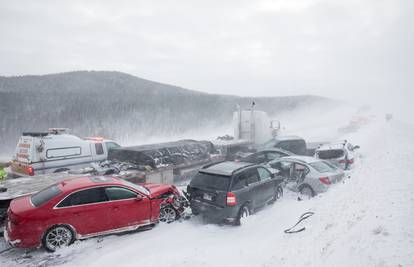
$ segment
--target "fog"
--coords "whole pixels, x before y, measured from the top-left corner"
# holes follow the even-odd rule
[[[410,101],[414,96],[412,89],[413,79],[413,65],[414,25],[412,16],[414,3],[408,0],[386,0],[344,1],[310,0],[210,1],[196,4],[192,1],[40,1],[1,1],[0,6],[0,75],[44,74],[76,70],[118,70],[149,79],[205,92],[249,96],[269,96],[313,94],[337,98],[359,105],[368,104],[412,121],[409,115],[413,112]]]

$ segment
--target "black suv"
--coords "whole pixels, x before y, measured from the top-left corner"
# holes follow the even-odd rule
[[[208,165],[199,170],[190,183],[187,188],[190,199],[191,208],[194,215],[200,214],[208,220],[216,222],[228,222],[240,225],[240,220],[268,203],[272,203],[283,195],[283,190],[280,184],[282,180],[272,174],[265,167],[248,163],[227,161]]]

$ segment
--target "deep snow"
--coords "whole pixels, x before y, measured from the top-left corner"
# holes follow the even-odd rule
[[[22,250],[13,250],[0,254],[0,266],[31,265],[95,266],[294,266],[414,266],[414,189],[414,127],[395,120],[387,123],[382,117],[377,117],[354,133],[347,134],[346,138],[361,146],[361,156],[355,167],[341,184],[337,184],[328,192],[306,201],[297,201],[297,194],[286,191],[283,199],[253,215],[240,227],[205,225],[196,218],[167,225],[161,224],[149,231],[92,239],[76,243],[53,254],[49,254],[41,250],[30,252],[25,258]],[[304,222],[305,231],[297,234],[285,234],[283,230],[295,224],[299,216],[305,211],[312,211],[316,214]],[[340,138],[335,126],[324,120],[319,129],[319,135],[309,131],[309,136],[325,138]],[[301,134],[307,131],[299,122],[289,128],[302,130]]]

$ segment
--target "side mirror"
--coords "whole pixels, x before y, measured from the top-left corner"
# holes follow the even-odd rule
[[[357,145],[353,147],[354,150],[357,149],[361,148],[359,147],[361,146]]]
[[[136,198],[136,201],[142,201],[143,200],[143,196],[139,194],[138,194]]]

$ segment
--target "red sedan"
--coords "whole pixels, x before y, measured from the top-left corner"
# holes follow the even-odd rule
[[[12,246],[24,248],[44,246],[47,250],[52,251],[59,247],[70,245],[74,240],[96,236],[134,230],[142,226],[153,225],[160,220],[170,221],[179,215],[172,205],[166,204],[170,200],[181,195],[173,185],[149,184],[137,185],[121,179],[111,177],[89,176],[65,180],[30,196],[23,197],[13,200],[10,205],[4,233],[5,238]]]

